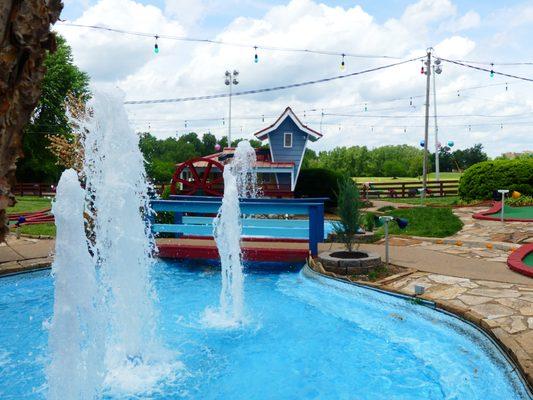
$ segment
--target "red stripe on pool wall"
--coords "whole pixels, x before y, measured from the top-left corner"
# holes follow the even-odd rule
[[[490,209],[473,214],[472,217],[476,219],[485,220],[496,221],[500,221],[500,217],[495,217],[490,214],[495,214],[501,211],[501,206],[502,206],[501,202],[495,202]],[[533,219],[517,218],[511,218],[505,217],[504,213],[504,222],[533,222]]]
[[[307,249],[290,249],[268,248],[248,248],[244,247],[242,251],[244,261],[260,261],[301,262],[307,259],[309,252]],[[178,244],[158,244],[159,253],[158,256],[162,258],[183,259],[197,259],[212,260],[219,259],[218,249],[213,246],[198,246]]]
[[[533,243],[523,245],[510,254],[507,260],[507,263],[510,269],[522,274],[533,278],[533,268],[525,264],[523,260],[529,253],[533,252]]]

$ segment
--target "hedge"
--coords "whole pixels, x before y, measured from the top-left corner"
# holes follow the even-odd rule
[[[295,197],[327,197],[331,199],[326,205],[333,206],[337,204],[338,183],[343,177],[343,175],[335,171],[321,168],[312,168],[308,169],[302,169],[300,172],[295,190]]]
[[[533,196],[533,159],[515,159],[511,160],[499,160],[480,162],[466,169],[461,178],[459,184],[459,195],[464,201],[492,199],[494,191],[501,189],[507,189],[513,191],[517,191],[525,195]]]

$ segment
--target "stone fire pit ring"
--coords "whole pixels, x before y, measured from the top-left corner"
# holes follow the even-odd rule
[[[326,270],[335,273],[349,275],[358,275],[367,274],[382,264],[381,258],[378,254],[360,250],[353,251],[351,254],[346,251],[329,251],[318,254],[318,259]]]

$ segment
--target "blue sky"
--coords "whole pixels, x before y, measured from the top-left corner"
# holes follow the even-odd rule
[[[74,23],[105,26],[132,31],[213,39],[250,44],[259,44],[371,54],[388,54],[404,58],[423,55],[427,47],[432,46],[441,57],[494,62],[533,61],[533,50],[529,40],[533,34],[533,1],[418,0],[360,1],[276,0],[155,0],[66,0],[62,18]],[[153,56],[153,39],[57,26],[71,44],[76,63],[91,75],[94,84],[111,83],[124,90],[126,99],[171,98],[219,93],[226,90],[223,81],[224,69],[238,68],[241,73],[240,90],[281,85],[339,75],[339,57],[259,51],[260,63],[253,64],[253,49],[159,40],[160,54]],[[422,64],[418,63],[332,83],[285,91],[236,98],[234,102],[234,136],[248,138],[289,105],[305,114],[308,124],[316,129],[321,118],[309,110],[321,108],[328,114],[357,114],[349,117],[330,115],[322,119],[325,138],[314,144],[316,151],[340,145],[364,144],[370,147],[386,144],[418,143],[422,133],[419,124],[423,108],[422,100],[416,97],[424,93],[425,81],[418,71]],[[490,155],[533,148],[530,132],[533,121],[533,85],[445,64],[437,83],[442,141],[454,140],[459,148],[482,142]],[[160,137],[179,135],[190,129],[222,136],[228,127],[220,119],[227,117],[227,99],[183,103],[161,106],[129,106],[128,111],[136,129],[150,131]],[[346,73],[384,64],[384,60],[350,59],[346,60]],[[533,77],[533,66],[497,66],[500,71]],[[390,98],[408,99],[414,95],[415,105],[410,107],[409,100],[389,103]],[[467,87],[500,84],[467,92]],[[365,102],[374,113],[360,114]],[[214,118],[211,122],[195,122],[206,118]]]

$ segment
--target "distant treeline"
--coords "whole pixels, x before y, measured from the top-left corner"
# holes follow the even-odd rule
[[[322,151],[318,153],[310,149],[306,150],[302,168],[327,168],[353,177],[362,176],[383,176],[414,177],[422,175],[423,150],[409,145],[389,145],[371,149],[364,146],[338,147],[328,151]],[[200,138],[196,133],[192,132],[177,138],[158,139],[149,133],[142,133],[140,137],[140,146],[147,162],[147,174],[155,182],[169,182],[175,169],[175,164],[189,159],[214,153],[217,142],[222,147],[227,147],[227,141],[225,137],[219,141],[210,133],[203,134]],[[440,170],[444,172],[463,170],[478,162],[488,160],[487,155],[483,152],[481,143],[470,148],[452,151],[449,147],[442,147],[439,154],[440,164]],[[433,169],[435,154],[429,154],[430,166],[429,170]],[[252,139],[251,143],[253,147],[261,147],[261,142]],[[232,145],[236,146],[238,141],[233,141]]]

